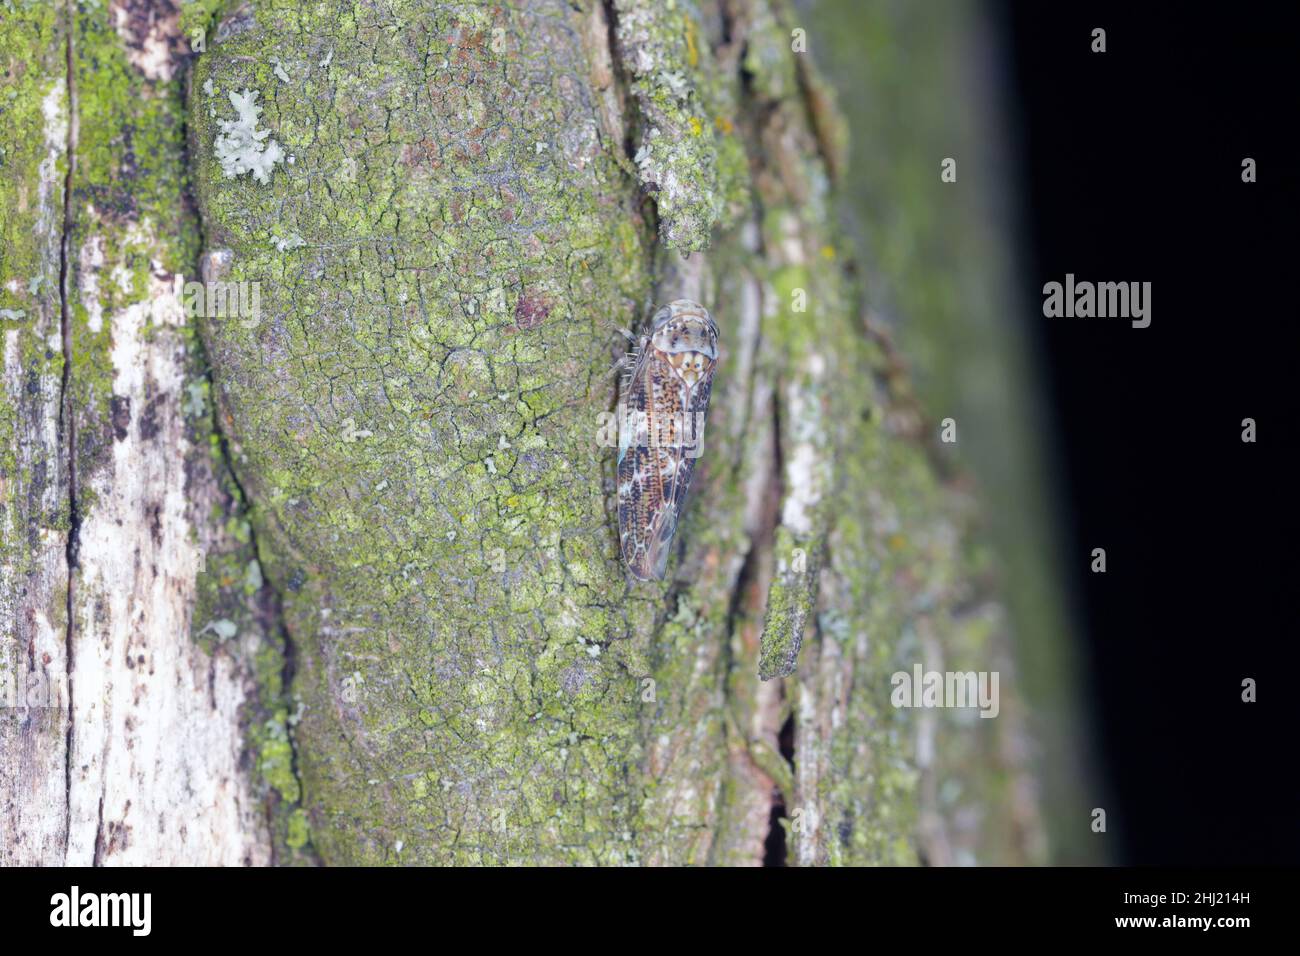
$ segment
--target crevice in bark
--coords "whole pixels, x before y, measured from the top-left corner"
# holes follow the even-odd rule
[[[263,572],[263,587],[254,600],[258,622],[266,635],[275,635],[278,639],[283,660],[281,666],[281,701],[287,713],[292,715],[295,709],[292,688],[296,671],[297,649],[283,610],[283,595],[267,573],[254,523],[248,521],[248,546]],[[213,429],[221,457],[220,466],[226,470],[243,514],[251,514],[254,505],[236,470],[228,438],[221,428],[215,397],[217,392],[205,346],[199,341],[195,350],[213,399],[211,411]],[[285,729],[290,751],[290,770],[299,791],[298,807],[303,805],[304,788],[299,765],[299,750],[292,722],[287,719]],[[270,850],[272,866],[282,863],[282,848],[276,838],[272,819],[268,819],[268,827],[272,835]],[[310,841],[299,851],[319,862]]]
[[[280,673],[281,703],[290,716],[295,710],[292,685],[297,665],[297,645],[286,620],[282,592],[270,579],[254,522],[248,520],[248,547],[262,572],[262,587],[255,597],[253,610],[264,635],[278,639],[282,658]],[[196,365],[207,384],[210,398],[209,425],[217,440],[220,457],[217,467],[223,469],[229,477],[240,512],[250,516],[255,506],[236,468],[228,437],[222,428],[217,399],[218,389],[207,347],[202,335],[196,333],[193,338],[193,353]],[[286,720],[285,732],[290,750],[290,771],[299,791],[297,807],[303,807],[305,790],[301,774],[299,748],[291,720]],[[274,806],[267,805],[266,819],[270,842],[271,866],[284,864],[283,849],[273,820]],[[183,200],[197,221],[199,236],[205,235],[202,207],[193,193],[194,183],[190,179],[184,191]],[[190,156],[191,139],[187,109],[183,114],[184,131],[182,137],[185,168],[193,168]],[[309,835],[307,844],[296,851],[318,865],[321,861]],[[188,74],[196,57],[192,56],[185,61],[186,85],[190,82]],[[200,279],[206,283],[207,279],[200,269]]]
[[[726,636],[722,643],[718,668],[721,678],[723,712],[728,717],[721,722],[721,747],[724,754],[730,748],[729,738],[733,733],[754,761],[747,735],[736,722],[732,707],[731,680],[736,667],[734,646],[735,634],[746,596],[757,584],[759,559],[761,555],[761,543],[757,536],[745,555],[732,588],[726,623]],[[720,788],[715,809],[715,822],[721,822],[723,818],[722,810],[726,799],[725,788]],[[715,832],[715,841],[710,850],[710,865],[716,864],[713,855],[717,845]]]
[[[636,97],[632,92],[631,73],[623,58],[617,31],[618,14],[613,0],[601,0],[606,27],[611,69],[618,96],[623,121],[620,166],[627,172],[640,200],[640,209],[649,232],[650,277],[657,277],[658,256],[662,243],[658,206],[654,193],[640,183],[635,166],[637,134],[648,126]],[[643,323],[650,313],[638,317]]]
[[[103,847],[103,829],[104,825],[103,814],[104,797],[102,791],[98,803],[97,827],[94,844],[92,865],[96,867],[100,866],[101,862]]]
[[[273,635],[278,639],[283,660],[281,666],[281,702],[290,716],[295,710],[292,686],[297,664],[297,649],[283,610],[283,594],[266,573],[262,553],[254,523],[248,521],[248,546],[263,572],[263,585],[255,599],[255,610],[258,622],[267,636]],[[206,349],[201,341],[197,341],[195,351],[213,399],[211,410],[211,426],[216,437],[221,458],[220,465],[228,474],[241,510],[246,515],[253,511],[253,503],[236,470],[226,434],[221,430],[215,397],[216,387]],[[300,792],[297,806],[302,806],[305,792],[299,764],[299,749],[291,720],[286,720],[285,731],[290,750],[290,770]],[[272,866],[283,863],[281,846],[268,808],[268,828],[272,836],[270,847]],[[316,862],[320,861],[309,837],[308,843],[298,850]]]
[[[782,440],[781,385],[779,373],[771,375],[771,428],[767,435],[771,460],[764,481],[764,498],[750,544],[733,584],[726,622],[726,638],[722,655],[724,709],[731,712],[730,687],[736,665],[733,643],[743,615],[757,607],[761,616],[768,589],[785,489],[785,464]],[[757,95],[752,77],[744,66],[748,42],[746,22],[727,3],[721,7],[721,45],[735,50],[728,55],[739,86],[738,116],[752,132],[744,137],[752,176],[767,165],[767,156],[751,144],[762,142],[759,132],[767,125],[775,107]],[[763,836],[762,866],[784,866],[787,858],[786,833],[782,823],[794,794],[784,792],[780,784],[774,781],[765,797],[769,802],[767,831]],[[755,411],[753,401],[765,372],[758,358],[763,346],[759,323],[759,340],[752,343],[755,364],[745,385],[746,397],[742,434],[748,434]],[[793,764],[793,716],[788,716],[778,736],[778,752],[787,763]],[[760,225],[765,217],[764,203],[757,189],[750,193],[750,219]],[[769,254],[760,228],[756,230],[755,256],[763,262]],[[728,733],[747,734],[730,720],[723,722],[724,747]],[[766,290],[760,286],[758,312],[764,312]],[[743,455],[730,464],[734,476],[743,466]],[[754,760],[751,740],[742,738],[741,742]],[[783,701],[785,692],[784,680],[777,680]],[[760,765],[764,780],[773,772]]]
[[[774,788],[774,795],[770,815],[770,829],[764,844],[764,852],[763,866],[768,867],[785,867],[788,853],[785,829],[780,822],[788,812],[786,804],[787,797]],[[792,711],[784,723],[778,736],[779,754],[794,768],[794,715]]]
[[[607,33],[607,39],[613,78],[624,114],[622,149],[625,158],[630,162],[636,153],[633,134],[633,124],[626,121],[626,113],[628,109],[636,109],[635,99],[631,96],[627,70],[624,65],[619,47],[616,28],[617,12],[615,8],[614,0],[603,0],[602,6]]]
[[[67,576],[65,610],[65,671],[69,703],[65,748],[66,841],[71,840],[71,817],[74,715],[73,666],[74,634],[74,593],[75,571],[78,562],[79,528],[75,415],[70,407],[69,389],[72,371],[72,344],[70,272],[70,250],[74,212],[73,197],[78,131],[77,97],[74,37],[76,25],[76,5],[70,1],[66,7],[66,84],[68,100],[68,119],[66,141],[67,168],[64,181],[63,218],[60,240],[60,331],[63,356],[58,417],[59,442],[67,451],[69,514],[65,556]]]
[[[780,504],[784,497],[785,462],[781,428],[782,424],[779,381],[773,390],[772,473],[769,493],[772,497],[769,522],[765,522],[766,545],[769,550],[774,549],[776,533],[780,520]],[[793,801],[794,793],[786,794],[774,786],[769,821],[769,831],[764,844],[764,866],[784,866],[787,858],[786,834],[781,822],[788,812],[787,803]],[[794,715],[792,709],[778,734],[778,753],[794,769]],[[786,684],[784,678],[779,678],[782,702],[786,702]]]
[[[726,636],[721,657],[722,684],[725,710],[731,714],[730,690],[736,666],[734,643],[743,615],[763,606],[769,584],[784,489],[784,461],[781,439],[781,421],[777,396],[778,389],[773,388],[772,427],[767,433],[770,463],[765,476],[764,498],[750,544],[732,587],[726,622]],[[784,793],[779,783],[774,782],[766,796],[770,803],[767,832],[763,841],[762,865],[785,865],[784,831],[780,824],[792,795]],[[754,743],[735,721],[723,721],[724,748],[728,733],[735,733],[766,780],[773,771],[754,758]],[[751,403],[761,372],[754,370],[745,388]],[[747,402],[746,415],[752,414],[752,407]],[[756,202],[755,217],[762,217]],[[781,841],[778,850],[774,840]]]

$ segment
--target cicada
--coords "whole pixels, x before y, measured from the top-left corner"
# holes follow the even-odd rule
[[[718,328],[706,309],[693,301],[680,298],[659,309],[652,318],[650,334],[641,339],[631,359],[631,370],[625,379],[619,408],[618,511],[621,551],[630,574],[640,580],[663,578],[674,533],[688,494],[696,458],[700,456],[714,373],[718,359]]]

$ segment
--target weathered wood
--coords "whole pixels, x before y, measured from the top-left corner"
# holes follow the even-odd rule
[[[172,283],[194,258],[197,219],[185,203],[181,59],[174,6],[109,3],[103,6],[32,4],[5,13],[1,57],[19,78],[4,127],[4,181],[0,200],[6,244],[0,282],[21,319],[5,322],[4,649],[14,682],[56,686],[64,693],[0,713],[0,795],[6,807],[0,837],[6,863],[241,863],[269,859],[262,807],[245,766],[245,704],[254,687],[247,655],[262,635],[205,646],[189,637],[202,553],[221,551],[223,499],[209,442],[211,417],[202,411],[203,372]]]

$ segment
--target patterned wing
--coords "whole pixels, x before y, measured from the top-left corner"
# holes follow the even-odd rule
[[[712,362],[704,375],[692,386],[676,371],[669,357],[648,343],[642,347],[625,391],[618,469],[620,542],[623,556],[630,572],[639,579],[662,579],[679,516],[685,504],[696,459],[702,450],[703,427],[711,390]]]

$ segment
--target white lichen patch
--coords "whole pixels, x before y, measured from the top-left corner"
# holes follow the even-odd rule
[[[234,178],[249,172],[259,183],[268,184],[274,165],[286,156],[277,140],[269,139],[271,130],[257,128],[262,109],[256,102],[259,92],[246,89],[239,93],[229,92],[228,97],[237,114],[236,120],[219,120],[221,131],[214,142],[215,155],[226,178]]]
[[[296,233],[291,233],[283,237],[274,237],[273,243],[278,252],[285,252],[302,247],[306,244],[302,237]]]
[[[183,402],[182,410],[187,417],[200,418],[206,415],[206,397],[205,386],[203,382],[192,382],[186,386],[186,397]]]
[[[224,618],[214,621],[210,621],[195,633],[197,638],[209,633],[213,634],[221,641],[227,641],[236,636],[238,629],[234,622]]]

